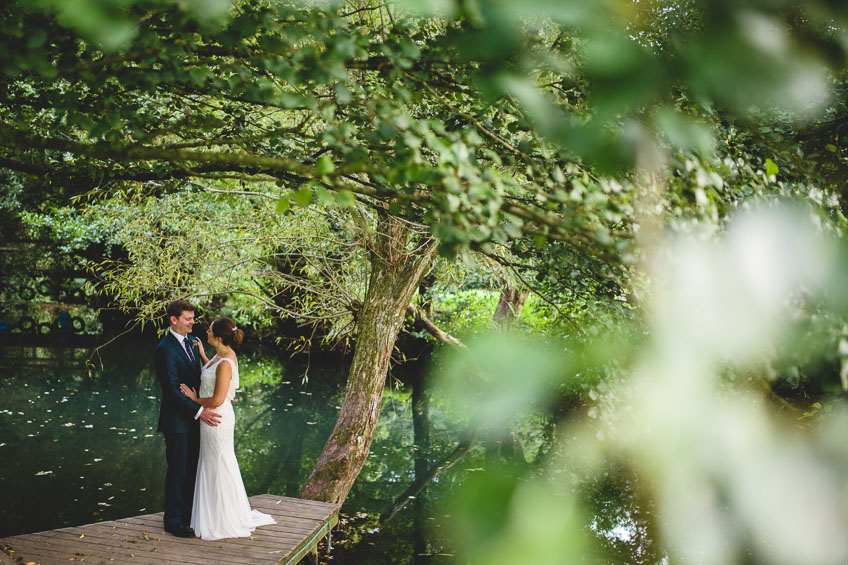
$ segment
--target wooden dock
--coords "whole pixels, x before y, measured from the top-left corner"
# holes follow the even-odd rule
[[[118,520],[15,536],[0,539],[0,545],[13,562],[44,565],[77,563],[110,564],[166,564],[210,565],[214,564],[275,565],[295,565],[311,552],[317,555],[317,544],[323,538],[329,536],[332,528],[337,524],[339,505],[265,494],[250,497],[251,507],[273,516],[278,524],[259,527],[250,538],[237,538],[212,541],[178,538],[163,531],[162,512]],[[0,556],[0,563],[6,562]]]

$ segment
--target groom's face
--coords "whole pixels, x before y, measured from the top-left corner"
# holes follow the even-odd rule
[[[195,322],[194,316],[194,312],[190,311],[182,311],[179,317],[171,316],[170,320],[173,328],[176,333],[183,335],[190,333]]]

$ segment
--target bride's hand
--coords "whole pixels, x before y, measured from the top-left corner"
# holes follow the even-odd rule
[[[183,394],[190,399],[197,402],[198,398],[194,390],[188,387],[184,384],[180,384],[180,389]]]
[[[205,350],[204,349],[203,343],[199,338],[197,341],[196,339],[197,346],[200,353],[203,358],[206,358]]]

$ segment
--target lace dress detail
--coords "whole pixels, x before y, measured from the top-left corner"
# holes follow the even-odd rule
[[[256,527],[276,523],[272,517],[256,510],[251,510],[234,451],[234,434],[235,420],[232,402],[239,384],[237,364],[226,357],[211,360],[202,370],[198,397],[203,398],[213,397],[215,388],[217,366],[225,360],[231,364],[233,373],[225,401],[213,411],[221,416],[221,423],[214,427],[200,422],[200,452],[194,496],[191,525],[197,536],[205,540],[240,537],[248,537]]]

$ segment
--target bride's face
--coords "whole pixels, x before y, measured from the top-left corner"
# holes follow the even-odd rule
[[[211,345],[215,345],[214,341],[218,340],[218,338],[214,336],[214,335],[212,331],[212,326],[211,323],[207,329],[207,342]]]

